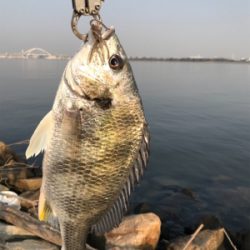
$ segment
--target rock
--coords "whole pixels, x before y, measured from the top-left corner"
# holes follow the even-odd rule
[[[0,203],[5,204],[6,204],[11,207],[18,209],[22,208],[21,207],[20,201],[17,194],[11,191],[4,191],[0,192]]]
[[[36,218],[38,217],[38,212],[36,208],[37,205],[36,205],[39,199],[40,191],[40,189],[36,191],[27,191],[21,194],[20,197],[25,199],[22,199],[21,202],[21,207],[24,208],[31,214]]]
[[[2,223],[0,223],[0,237],[1,241],[17,240],[31,238],[35,237],[33,234],[25,230],[15,226],[9,225]]]
[[[41,240],[23,240],[25,241],[14,242],[10,242],[6,243],[6,248],[9,250],[57,250],[61,249],[59,247],[45,241]]]
[[[39,199],[40,193],[40,189],[36,191],[29,191],[23,192],[20,196],[23,198],[30,199],[28,200],[34,201]]]
[[[9,191],[9,189],[5,186],[0,184],[0,192],[5,191]]]
[[[14,182],[13,184],[20,192],[29,191],[38,191],[36,190],[40,189],[42,181],[42,178],[30,178],[28,179],[20,179]]]
[[[6,144],[0,141],[0,167],[1,169],[5,168],[5,171],[0,171],[0,180],[4,180],[10,187],[17,179],[24,179],[29,177],[32,176],[30,172],[32,170],[25,168],[27,166],[24,161],[17,156]]]
[[[113,229],[113,230],[105,235],[106,239],[106,249],[110,249],[114,250],[123,249],[155,249],[159,240],[160,234],[161,222],[158,216],[152,213],[146,213],[148,214],[135,215],[129,216],[125,218],[118,228]]]
[[[188,248],[185,250],[226,250],[225,246],[224,245],[224,240],[225,238],[223,229],[218,229],[220,230],[205,230],[199,233],[195,238]],[[187,237],[181,238],[180,238],[170,244],[167,250],[183,250],[190,238],[190,236]]]
[[[0,166],[6,165],[7,164],[11,164],[17,162],[19,162],[19,158],[17,156],[5,143],[0,141]]]

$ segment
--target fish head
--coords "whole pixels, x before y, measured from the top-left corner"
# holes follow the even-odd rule
[[[107,105],[107,107],[126,101],[128,101],[137,94],[137,89],[132,70],[125,52],[116,34],[114,33],[107,39],[100,40],[95,37],[91,30],[90,32],[88,40],[70,62],[70,85],[81,97],[90,102],[94,101],[99,104]]]

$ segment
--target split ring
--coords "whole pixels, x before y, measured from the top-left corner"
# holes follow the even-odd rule
[[[71,22],[71,26],[72,30],[76,37],[77,37],[81,40],[85,42],[86,42],[87,38],[88,38],[88,34],[82,34],[78,29],[78,24],[79,20],[82,15],[75,11],[74,10]]]

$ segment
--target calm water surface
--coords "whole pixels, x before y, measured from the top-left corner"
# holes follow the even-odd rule
[[[146,202],[153,205],[156,211],[162,214],[169,214],[169,208],[173,208],[183,222],[200,213],[216,213],[226,226],[236,229],[250,228],[250,65],[244,64],[190,63],[147,63],[137,62],[133,64],[134,71],[144,104],[146,115],[150,125],[152,137],[151,158],[148,170],[143,181],[134,196],[134,202]],[[42,60],[12,61],[2,60],[0,64],[0,140],[10,143],[29,138],[37,124],[50,109],[65,65],[66,61],[48,61]],[[190,188],[194,192],[196,200],[182,196],[177,202],[172,194],[178,193],[179,187]],[[25,148],[18,148],[19,152]]]

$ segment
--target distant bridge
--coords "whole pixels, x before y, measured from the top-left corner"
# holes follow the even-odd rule
[[[32,48],[25,51],[23,49],[21,53],[24,58],[47,58],[54,57],[54,55],[45,50],[41,48]]]
[[[45,57],[52,56],[52,54],[45,50],[41,48],[32,48],[25,51],[23,49],[22,52],[21,52],[24,57]]]
[[[63,55],[56,55],[49,52],[44,49],[40,48],[33,48],[29,49],[20,51],[22,52],[8,53],[0,53],[0,59],[39,59],[56,60],[67,60],[71,57]]]

